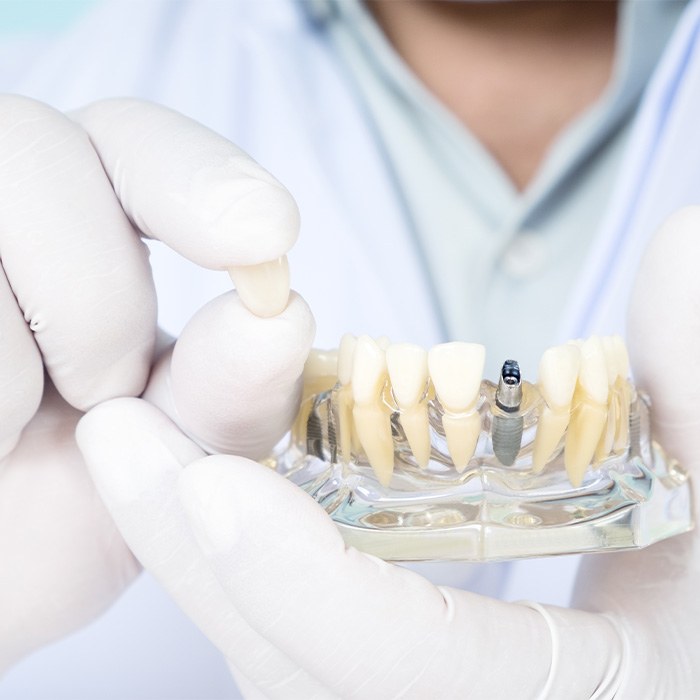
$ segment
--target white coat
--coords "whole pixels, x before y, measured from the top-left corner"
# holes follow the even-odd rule
[[[83,22],[51,43],[14,40],[0,45],[0,90],[32,96],[66,110],[103,97],[125,95],[141,97],[170,106],[206,124],[242,146],[291,190],[302,211],[302,235],[290,258],[293,285],[307,299],[318,321],[317,346],[334,346],[346,330],[429,345],[441,340],[428,288],[389,174],[365,117],[323,34],[293,0],[211,2],[203,0],[129,2],[110,0],[99,5]],[[700,203],[700,0],[690,3],[648,88],[620,171],[615,195],[578,279],[573,282],[570,307],[561,320],[560,339],[623,330],[625,309],[633,275],[648,238],[665,216],[685,204]],[[116,697],[141,693],[150,697],[221,696],[227,687],[226,671],[190,629],[167,612],[156,622],[140,608],[163,606],[154,589],[139,594],[138,586],[84,637],[83,645],[110,645],[115,627],[125,628],[130,639],[153,639],[152,626],[162,624],[171,638],[164,661],[160,651],[147,656],[150,670],[129,685],[125,679],[148,652],[143,642],[123,651],[117,668],[98,664],[94,686],[85,685],[85,696]],[[199,270],[156,246],[153,255],[162,326],[175,333],[203,302],[230,287],[228,276]],[[509,597],[536,597],[540,588],[527,582],[548,577],[555,582],[550,600],[564,603],[572,566],[536,563],[515,565],[515,583],[508,589]],[[48,650],[25,662],[0,688],[15,698],[24,678],[45,672],[61,652]],[[82,652],[79,644],[62,663],[69,669]],[[53,677],[50,696],[60,697]],[[192,662],[199,667],[177,675]],[[175,674],[178,693],[169,682]]]

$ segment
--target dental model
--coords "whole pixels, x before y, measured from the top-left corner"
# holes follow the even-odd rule
[[[542,355],[535,384],[523,380],[516,360],[506,360],[496,383],[483,378],[486,351],[482,345],[463,342],[444,343],[427,350],[416,345],[345,334],[337,351],[312,351],[305,368],[301,407],[287,444],[267,462],[304,488],[328,510],[348,542],[385,558],[404,560],[439,559],[483,560],[638,547],[692,527],[688,481],[684,471],[650,437],[649,400],[628,381],[629,357],[620,337],[593,337],[549,348]]]

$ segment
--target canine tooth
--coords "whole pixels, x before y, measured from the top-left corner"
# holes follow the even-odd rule
[[[357,434],[368,460],[381,484],[386,486],[390,483],[394,465],[394,454],[390,420],[391,412],[383,402],[381,394],[387,378],[386,358],[385,353],[370,336],[360,336],[357,340],[353,357],[352,378],[352,390],[354,402],[352,413]]]
[[[581,354],[579,346],[574,344],[567,344],[549,348],[544,352],[539,365],[538,387],[547,404],[543,409],[538,421],[533,451],[533,472],[540,473],[556,449],[569,424],[571,404],[578,376]]]
[[[475,409],[479,394],[485,359],[485,349],[483,345],[461,342],[453,342],[435,346],[429,351],[428,358],[429,371],[438,398],[444,409],[442,421],[449,453],[456,468],[460,473],[465,469],[475,450],[481,430],[481,417]]]
[[[427,402],[421,400],[425,392],[428,376],[427,351],[419,346],[407,343],[390,345],[386,351],[387,367],[394,397],[400,410],[399,419],[418,466],[425,468],[430,460],[430,439],[428,409]]]
[[[592,462],[607,420],[608,376],[603,345],[599,337],[593,336],[581,344],[581,361],[578,380],[573,400],[574,408],[567,434],[565,446],[565,467],[571,483],[576,487],[581,485],[586,470]]]
[[[261,317],[272,317],[282,312],[287,305],[290,291],[290,283],[288,261],[285,255],[276,260],[255,265],[245,266],[236,266],[229,268],[229,274],[244,305],[253,313]]]

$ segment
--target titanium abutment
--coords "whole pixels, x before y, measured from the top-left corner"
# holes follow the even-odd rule
[[[504,467],[515,464],[521,445],[524,423],[523,417],[519,413],[523,396],[520,369],[516,360],[506,360],[502,368],[495,396],[496,407],[494,413],[492,432],[492,443],[494,454]]]

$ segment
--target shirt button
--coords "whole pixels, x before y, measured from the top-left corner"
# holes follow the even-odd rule
[[[515,279],[525,280],[534,276],[542,270],[546,261],[546,245],[540,236],[533,232],[525,231],[518,234],[510,243],[502,258],[502,268],[505,274]]]

